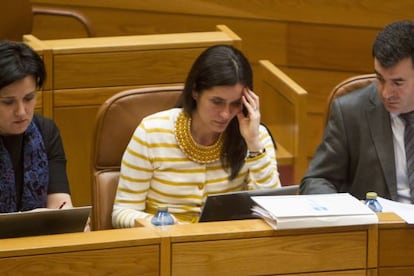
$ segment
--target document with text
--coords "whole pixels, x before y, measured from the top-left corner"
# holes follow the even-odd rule
[[[333,226],[356,225],[373,224],[378,223],[378,217],[373,211],[359,200],[348,193],[338,193],[336,194],[304,195],[272,196],[255,196],[251,198],[258,204],[251,209],[255,214],[263,218],[270,225],[275,229],[283,229],[304,228]]]

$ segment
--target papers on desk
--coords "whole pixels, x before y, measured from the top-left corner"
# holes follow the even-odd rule
[[[339,193],[335,194],[307,195],[271,196],[255,196],[251,198],[259,205],[253,207],[252,210],[255,214],[265,219],[266,222],[275,229],[285,229],[302,228],[319,227],[336,226],[373,224],[378,223],[378,218],[376,214],[359,200],[347,193]]]
[[[382,206],[383,207],[383,211],[381,212],[392,212],[396,214],[404,220],[409,224],[414,224],[414,205],[412,204],[402,203],[394,201],[389,200],[381,197],[377,197],[377,198],[379,202]]]

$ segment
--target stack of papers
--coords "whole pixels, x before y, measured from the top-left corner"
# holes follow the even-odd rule
[[[265,219],[265,221],[275,229],[287,229],[334,226],[375,224],[378,223],[378,217],[374,212],[361,201],[347,193],[337,193],[338,194],[302,195],[278,196],[255,196],[251,198],[258,204],[252,208],[253,213]]]

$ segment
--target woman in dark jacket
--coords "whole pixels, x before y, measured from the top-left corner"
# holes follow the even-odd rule
[[[42,87],[46,75],[43,61],[36,52],[26,45],[18,42],[2,41],[0,45],[0,212],[4,213],[31,210],[39,208],[58,208],[62,206],[65,208],[72,207],[71,199],[66,171],[66,160],[60,135],[58,129],[52,120],[34,114],[36,104],[37,90]]]

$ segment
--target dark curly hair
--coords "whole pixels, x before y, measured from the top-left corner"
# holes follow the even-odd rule
[[[372,47],[372,55],[383,67],[388,68],[396,64],[404,58],[411,57],[411,60],[414,61],[414,22],[407,20],[401,20],[403,21],[398,21],[385,26],[385,28],[377,34],[376,38]]]

